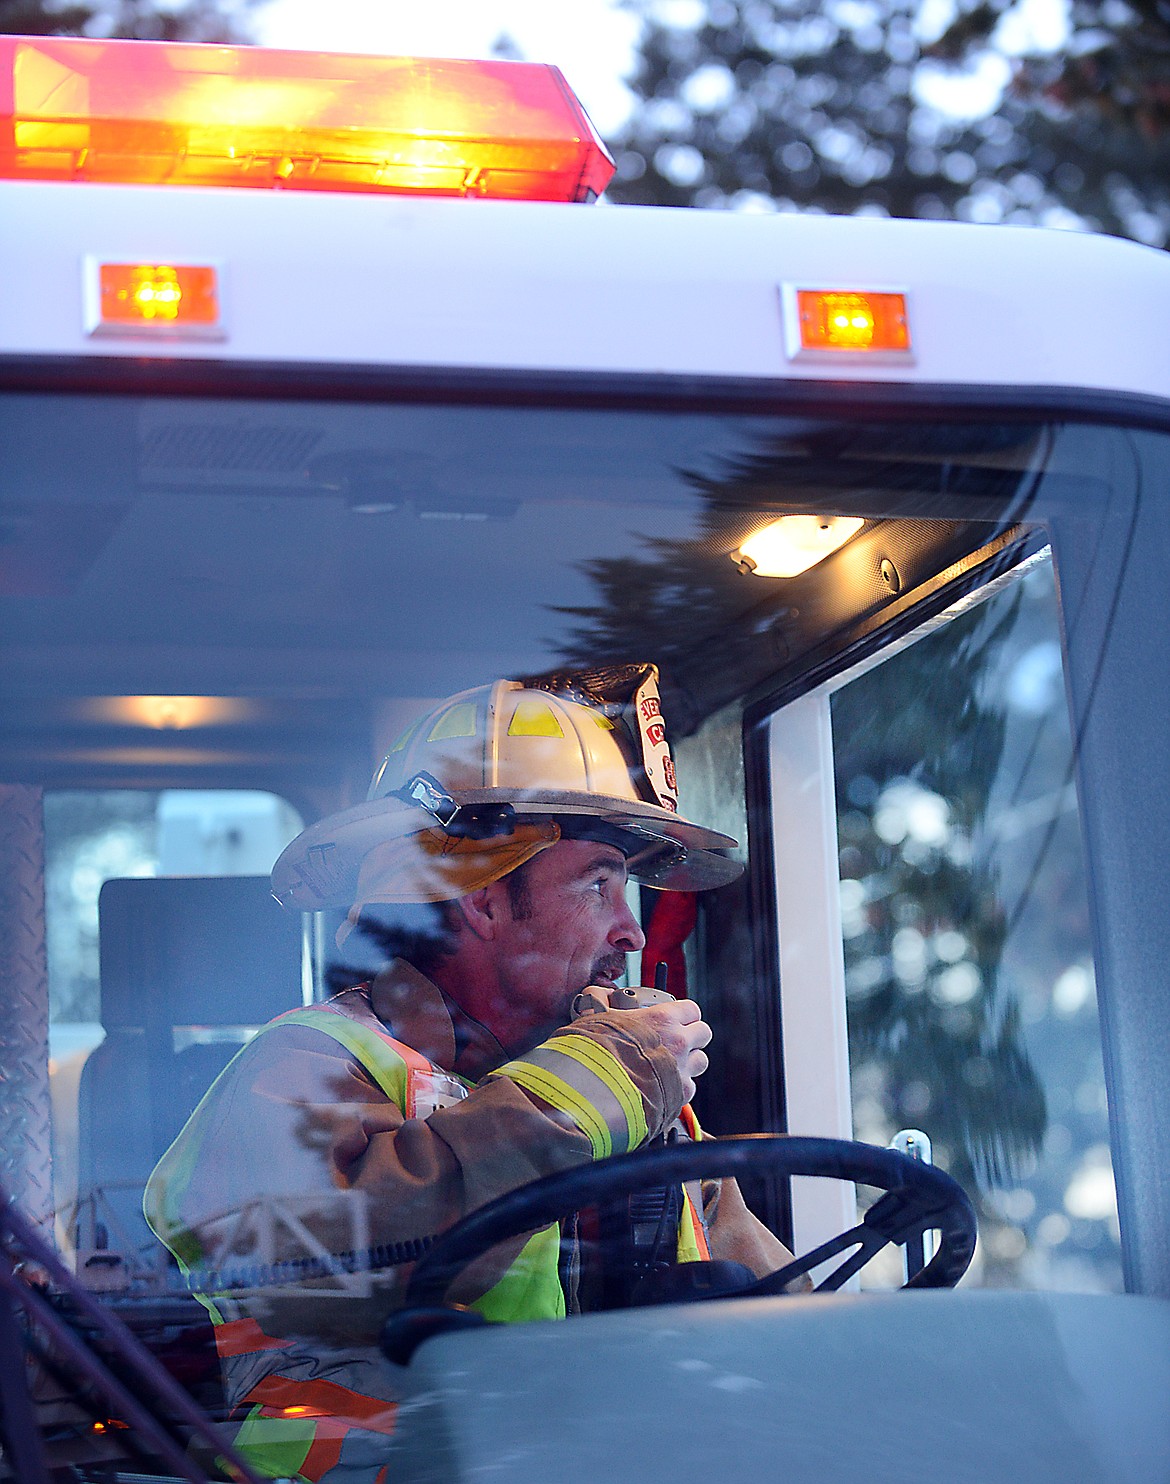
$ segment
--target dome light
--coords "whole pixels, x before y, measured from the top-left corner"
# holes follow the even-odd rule
[[[865,524],[861,518],[788,515],[772,521],[751,535],[731,556],[741,571],[763,577],[793,577],[811,568],[849,540]]]

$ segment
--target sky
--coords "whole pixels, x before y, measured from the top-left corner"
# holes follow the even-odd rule
[[[248,16],[257,41],[268,46],[402,55],[488,57],[498,37],[508,35],[525,59],[558,64],[603,137],[616,133],[630,113],[635,99],[624,81],[633,68],[640,21],[614,0],[450,0],[303,0],[271,0]],[[955,118],[979,118],[994,109],[1010,76],[1012,55],[1058,49],[1067,35],[1067,0],[1016,0],[1005,12],[996,30],[997,51],[985,55],[965,73],[929,64],[920,66],[915,89],[919,101]],[[956,12],[956,0],[920,0],[916,29],[925,40],[939,35]],[[702,0],[658,0],[656,12],[681,25],[697,25],[705,12]],[[841,15],[866,10],[864,0],[826,0],[826,8]]]
[[[633,97],[621,79],[632,69],[639,21],[607,0],[573,0],[572,6],[553,0],[433,0],[429,5],[416,0],[275,0],[248,16],[257,41],[266,46],[427,56],[488,57],[497,38],[506,32],[526,59],[558,65],[603,136],[616,131],[629,114]]]

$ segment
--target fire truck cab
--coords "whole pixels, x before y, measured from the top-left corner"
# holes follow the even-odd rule
[[[300,828],[360,801],[377,762],[439,699],[497,678],[642,661],[657,665],[685,813],[736,839],[741,880],[698,897],[672,938],[650,889],[630,893],[651,944],[629,983],[651,984],[659,952],[715,1030],[696,1110],[718,1140],[756,1132],[925,1149],[966,1189],[980,1220],[974,1260],[954,1291],[905,1291],[897,1252],[836,1291],[720,1299],[434,1334],[402,1361],[402,1403],[379,1480],[707,1478],[726,1466],[795,1483],[1170,1480],[1170,1124],[1170,926],[1161,879],[1170,855],[1167,557],[1170,552],[1170,264],[1163,253],[1103,237],[1008,227],[610,207],[607,155],[557,72],[515,63],[419,63],[162,44],[0,38],[0,964],[0,1184],[90,1302],[132,1324],[217,1425],[214,1368],[167,1306],[190,1296],[141,1216],[142,1183],[218,1073],[266,1021],[377,969],[369,943],[335,941],[340,918],[281,909],[267,873]],[[68,1352],[25,1388],[21,1356],[47,1360],[21,1289],[76,1320],[78,1300],[7,1230],[3,1270],[1,1475],[78,1480],[177,1476]],[[847,1180],[779,1178],[763,1167],[743,1188],[758,1215],[798,1253],[854,1226],[874,1197]],[[330,1258],[277,1170],[261,1204],[277,1260]],[[313,1270],[343,1301],[363,1298],[361,1266]],[[318,1479],[294,1445],[267,1476]],[[213,1452],[192,1445],[186,1478],[219,1478]],[[361,1251],[364,1212],[344,1204],[345,1252]],[[192,1424],[158,1410],[184,1447]]]

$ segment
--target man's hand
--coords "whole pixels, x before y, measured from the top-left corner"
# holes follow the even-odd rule
[[[683,1100],[688,1103],[695,1094],[695,1080],[705,1072],[709,1064],[704,1048],[712,1041],[711,1027],[703,1020],[700,1006],[692,1000],[681,1000],[642,1009],[623,1012],[656,1032],[664,1049],[674,1057],[683,1083]]]

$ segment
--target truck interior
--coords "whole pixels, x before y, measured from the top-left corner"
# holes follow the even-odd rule
[[[0,1184],[93,1304],[123,1320],[215,1424],[223,1421],[209,1324],[141,1213],[144,1181],[215,1077],[264,1022],[377,972],[379,944],[359,931],[336,944],[343,913],[289,913],[271,898],[267,872],[302,826],[363,800],[371,773],[402,731],[440,698],[494,679],[623,662],[655,663],[686,815],[736,838],[744,876],[666,913],[666,893],[630,888],[650,943],[628,982],[651,984],[657,961],[671,962],[670,990],[697,998],[716,1035],[694,1105],[705,1130],[853,1140],[882,1151],[906,1131],[926,1134],[934,1163],[963,1186],[978,1218],[978,1241],[955,1291],[903,1292],[903,1251],[890,1247],[839,1292],[731,1298],[435,1334],[402,1362],[405,1407],[387,1460],[394,1480],[700,1478],[723,1458],[795,1484],[858,1479],[1147,1481],[1170,1476],[1163,1405],[1170,1372],[1169,1288],[1156,1124],[1167,1053],[1146,968],[1168,928],[1147,919],[1163,838],[1126,757],[1158,734],[1159,683],[1142,681],[1152,593],[1168,535],[1158,496],[1170,470],[1167,434],[1117,410],[889,387],[623,382],[298,373],[158,364],[103,387],[99,373],[6,372],[0,407],[0,805],[5,857]],[[31,1406],[54,1480],[175,1478],[175,1467],[23,1319],[1,1325],[4,1355],[15,1323],[29,1356]],[[858,1220],[881,1192],[851,1182],[781,1177],[764,1165],[742,1177],[749,1203],[785,1242],[805,1252]],[[273,1230],[305,1232],[304,1258],[322,1257],[276,1168],[266,1203]],[[24,1276],[101,1351],[71,1299],[26,1261]],[[315,1274],[315,1292],[361,1300],[362,1271]],[[12,1407],[5,1406],[0,1477],[23,1478]],[[190,1449],[203,1478],[224,1477],[205,1441]],[[159,1406],[183,1449],[191,1427]]]

